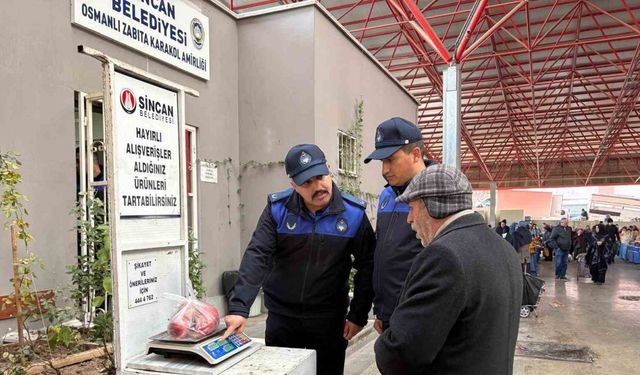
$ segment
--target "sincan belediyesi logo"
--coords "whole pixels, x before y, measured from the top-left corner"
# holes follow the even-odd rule
[[[120,103],[123,109],[126,113],[131,114],[136,111],[136,101],[134,93],[130,89],[126,88],[121,91],[120,96]]]

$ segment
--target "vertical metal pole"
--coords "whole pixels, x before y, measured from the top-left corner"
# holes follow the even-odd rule
[[[185,241],[185,246],[183,246],[183,270],[186,280],[182,280],[183,284],[183,295],[189,295],[192,290],[189,275],[188,230],[187,205],[186,162],[186,139],[185,141],[186,129],[186,95],[183,89],[177,91],[178,101],[178,127],[180,147],[180,160],[179,164],[181,167],[180,185],[181,203],[180,211],[181,233],[181,240]]]
[[[117,129],[114,125],[115,117],[115,110],[113,106],[115,94],[115,67],[112,61],[103,62],[103,118],[107,177],[107,191],[112,193],[112,197],[117,197],[117,181],[115,168],[117,153],[116,147]],[[107,210],[106,215],[109,219],[109,228],[111,263],[111,271],[113,295],[113,300],[124,300],[126,296],[121,295],[120,288],[120,271],[122,259],[119,253],[119,246],[117,233],[120,222],[120,216],[117,199],[109,199],[105,208]],[[117,372],[121,374],[123,367],[122,349],[123,345],[122,340],[124,336],[120,322],[123,320],[125,307],[120,304],[114,305],[113,310],[113,356]]]
[[[80,199],[80,203],[82,210],[81,217],[82,221],[87,221],[87,181],[86,177],[87,169],[87,153],[86,138],[87,116],[91,114],[91,106],[88,107],[89,114],[85,113],[85,106],[87,99],[87,94],[81,91],[78,95],[78,105],[79,137],[80,139],[78,147],[79,151],[79,190],[80,196],[75,198]],[[86,232],[82,231],[81,236],[81,243],[80,247],[81,255],[83,256],[87,254],[86,237]]]
[[[489,219],[489,223],[494,229],[496,226],[496,209],[497,185],[495,182],[491,182],[490,185],[490,204]]]
[[[82,177],[85,181],[85,191],[86,193],[83,207],[85,208],[86,218],[90,227],[94,228],[94,214],[92,208],[92,203],[95,197],[95,190],[93,186],[94,178],[94,165],[93,160],[94,156],[92,147],[93,141],[93,99],[91,98],[85,102],[87,106],[86,112],[85,125],[85,142],[83,146],[85,149],[85,173]],[[95,312],[93,306],[93,302],[95,295],[95,290],[90,287],[89,292],[89,297],[87,303],[87,309],[85,312],[85,325],[93,321]],[[86,254],[90,260],[95,260],[95,243],[90,246],[86,246]]]
[[[85,149],[85,173],[82,177],[84,181],[84,190],[85,194],[83,207],[85,211],[85,218],[88,222],[90,227],[94,227],[94,214],[92,210],[92,204],[95,194],[93,185],[93,167],[94,169],[92,143],[93,145],[93,98],[89,98],[85,103],[87,105],[86,112],[86,116],[84,120],[85,128],[85,137],[83,146]],[[93,306],[93,302],[95,295],[95,290],[90,287],[89,292],[89,296],[87,302],[87,309],[85,312],[85,326],[88,326],[93,320],[95,312]],[[85,246],[85,254],[91,260],[95,259],[95,252],[94,243],[89,246]]]
[[[185,129],[189,130],[190,142],[190,150],[186,151],[191,153],[191,197],[191,229],[196,239],[195,244],[198,248],[199,239],[198,216],[198,180],[197,137],[196,128],[192,127],[187,127],[185,123]],[[188,245],[187,247],[187,255],[188,253]],[[187,218],[188,223],[189,218]]]
[[[75,197],[79,200],[81,211],[80,219],[85,223],[88,219],[87,194],[87,149],[87,137],[86,133],[88,117],[92,115],[92,110],[90,102],[87,106],[87,95],[83,92],[78,92],[78,113],[79,143],[78,147],[79,157],[79,196]],[[82,300],[83,321],[84,327],[88,327],[92,316],[92,312],[91,302],[86,294]],[[81,241],[80,248],[80,255],[84,256],[88,255],[86,237],[86,232],[83,227],[80,231],[80,237]],[[87,107],[85,111],[85,104]]]
[[[461,122],[461,109],[460,104],[461,100],[460,87],[460,70],[457,64],[451,64],[443,73],[443,163],[460,169]]]
[[[85,137],[86,159],[86,173],[84,177],[86,182],[86,190],[87,202],[94,199],[95,191],[93,184],[94,180],[93,173],[93,169],[94,165],[93,160],[93,108],[93,98],[90,98],[87,102]],[[88,219],[89,220],[93,221],[93,214],[88,207],[87,209]],[[93,249],[88,249],[88,253],[92,255]]]

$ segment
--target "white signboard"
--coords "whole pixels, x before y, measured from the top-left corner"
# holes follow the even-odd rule
[[[118,201],[120,216],[163,216],[180,214],[180,157],[177,94],[173,92],[116,72],[114,81],[115,91],[114,99],[115,119],[114,124],[117,134],[117,165]]]
[[[72,23],[81,26],[115,41],[123,44],[206,80],[210,79],[209,34],[209,21],[207,17],[181,0],[73,0]]]
[[[202,182],[213,183],[217,183],[218,181],[217,171],[217,167],[214,162],[200,161],[200,179]]]
[[[157,272],[157,258],[149,258],[147,259],[140,259],[127,262],[127,278],[128,292],[129,308],[130,308],[158,301],[157,288],[158,281]]]

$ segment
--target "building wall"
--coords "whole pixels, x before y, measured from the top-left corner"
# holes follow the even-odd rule
[[[38,289],[51,289],[64,287],[69,280],[65,273],[67,264],[71,263],[76,252],[76,234],[72,231],[74,220],[69,214],[75,203],[75,170],[74,109],[72,79],[74,70],[69,61],[74,49],[69,22],[69,8],[67,2],[36,2],[12,1],[3,4],[3,10],[0,21],[0,85],[5,93],[0,101],[0,150],[18,152],[22,163],[23,182],[16,187],[30,199],[26,204],[29,214],[30,231],[35,239],[28,249],[39,255],[47,269],[43,272],[38,270],[35,285]],[[0,230],[0,294],[8,294],[13,290],[9,281],[12,273],[9,231]],[[0,324],[0,335],[4,334],[7,327],[15,325],[11,320],[2,320]],[[25,257],[24,247],[20,246],[20,255]]]
[[[497,198],[496,211],[509,210],[523,210],[525,216],[530,216],[533,218],[540,218],[549,216],[551,212],[552,193],[548,192],[538,192],[511,190],[497,190]],[[503,219],[499,216],[499,220]]]
[[[241,245],[243,252],[255,228],[257,221],[267,202],[267,193],[289,188],[289,182],[281,162],[292,145],[314,142],[314,61],[313,57],[314,25],[314,7],[303,7],[296,9],[240,20],[238,36],[239,56],[239,86],[240,152],[239,157],[240,163],[248,166],[232,172],[237,176],[241,174],[242,226]]]
[[[563,216],[562,214],[563,196],[561,195],[553,195],[552,197],[551,212],[551,216],[559,217]]]
[[[12,89],[0,102],[0,151],[14,150],[21,154],[23,181],[18,188],[30,198],[27,207],[34,241],[30,248],[42,258],[47,270],[38,274],[37,288],[61,289],[69,284],[65,266],[73,263],[76,250],[75,220],[68,214],[76,200],[75,178],[74,91],[94,92],[101,91],[101,67],[99,61],[76,52],[76,45],[91,47],[134,66],[199,91],[200,98],[187,97],[186,119],[188,124],[198,128],[198,157],[215,161],[230,157],[234,168],[238,169],[238,57],[236,21],[207,1],[190,1],[210,18],[211,79],[206,82],[146,56],[72,25],[70,21],[70,1],[52,2],[12,1],[4,5],[0,21],[0,86]],[[218,184],[199,184],[200,248],[205,252],[204,260],[208,265],[204,277],[208,293],[217,302],[221,297],[220,276],[223,270],[237,268],[240,258],[238,239],[240,234],[239,197],[226,192],[238,190],[238,180],[221,178]],[[11,265],[9,251],[0,251],[0,295],[11,293],[10,277]],[[9,232],[0,231],[0,249],[9,249]],[[10,320],[0,321],[0,336],[14,323]]]
[[[199,90],[201,98],[187,98],[187,124],[198,127],[198,159],[221,160],[231,156],[231,166],[237,170],[239,149],[238,88],[238,28],[235,20],[217,8],[203,1],[207,5],[205,14],[209,17],[210,33],[211,79],[205,84],[198,86],[194,84],[190,86]],[[219,300],[222,296],[221,275],[223,271],[236,268],[240,261],[240,249],[238,241],[240,234],[240,201],[238,195],[228,194],[238,190],[239,184],[237,180],[227,179],[219,167],[218,184],[198,182],[199,208],[199,249],[204,252],[203,259],[207,266],[203,274],[207,295],[214,298],[213,302],[219,307],[223,307]]]
[[[364,53],[360,46],[355,43],[323,12],[318,8],[314,8],[315,12],[315,129],[315,139],[327,155],[333,173],[338,173],[338,130],[348,131],[353,125],[356,119],[356,102],[362,99],[364,107],[362,139],[361,176],[361,191],[378,196],[385,182],[381,175],[381,161],[372,161],[368,164],[363,163],[364,158],[374,149],[375,130],[380,123],[392,117],[402,117],[415,123],[417,114],[417,103],[373,61]],[[375,211],[376,199],[369,199],[371,208],[369,211],[370,219],[375,220]]]
[[[300,143],[317,143],[325,153],[332,172],[338,176],[338,129],[349,130],[355,120],[356,100],[364,100],[363,158],[372,151],[375,129],[379,123],[393,116],[402,116],[415,122],[417,103],[394,82],[318,8],[312,5],[276,13],[243,19],[239,24],[240,89],[239,93],[240,123],[240,163],[244,164],[254,160],[263,163],[281,162],[290,147]],[[251,167],[241,170],[242,227],[241,248],[247,246],[260,214],[265,206],[267,193],[285,189],[290,185],[281,164],[269,167]],[[385,182],[380,176],[380,162],[373,162],[362,168],[362,191],[377,195]]]
[[[522,220],[523,220],[525,215],[525,211],[521,209],[512,209],[508,210],[507,209],[503,210],[496,210],[497,221],[507,220],[507,225],[511,225],[513,223],[517,223]]]

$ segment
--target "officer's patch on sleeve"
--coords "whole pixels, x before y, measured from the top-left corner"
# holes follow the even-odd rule
[[[294,189],[290,188],[283,191],[278,192],[274,193],[270,193],[268,196],[268,200],[273,203],[274,202],[287,198],[292,195]]]
[[[359,206],[364,209],[366,209],[367,203],[362,199],[349,194],[344,192],[341,192],[342,198],[350,202]]]

